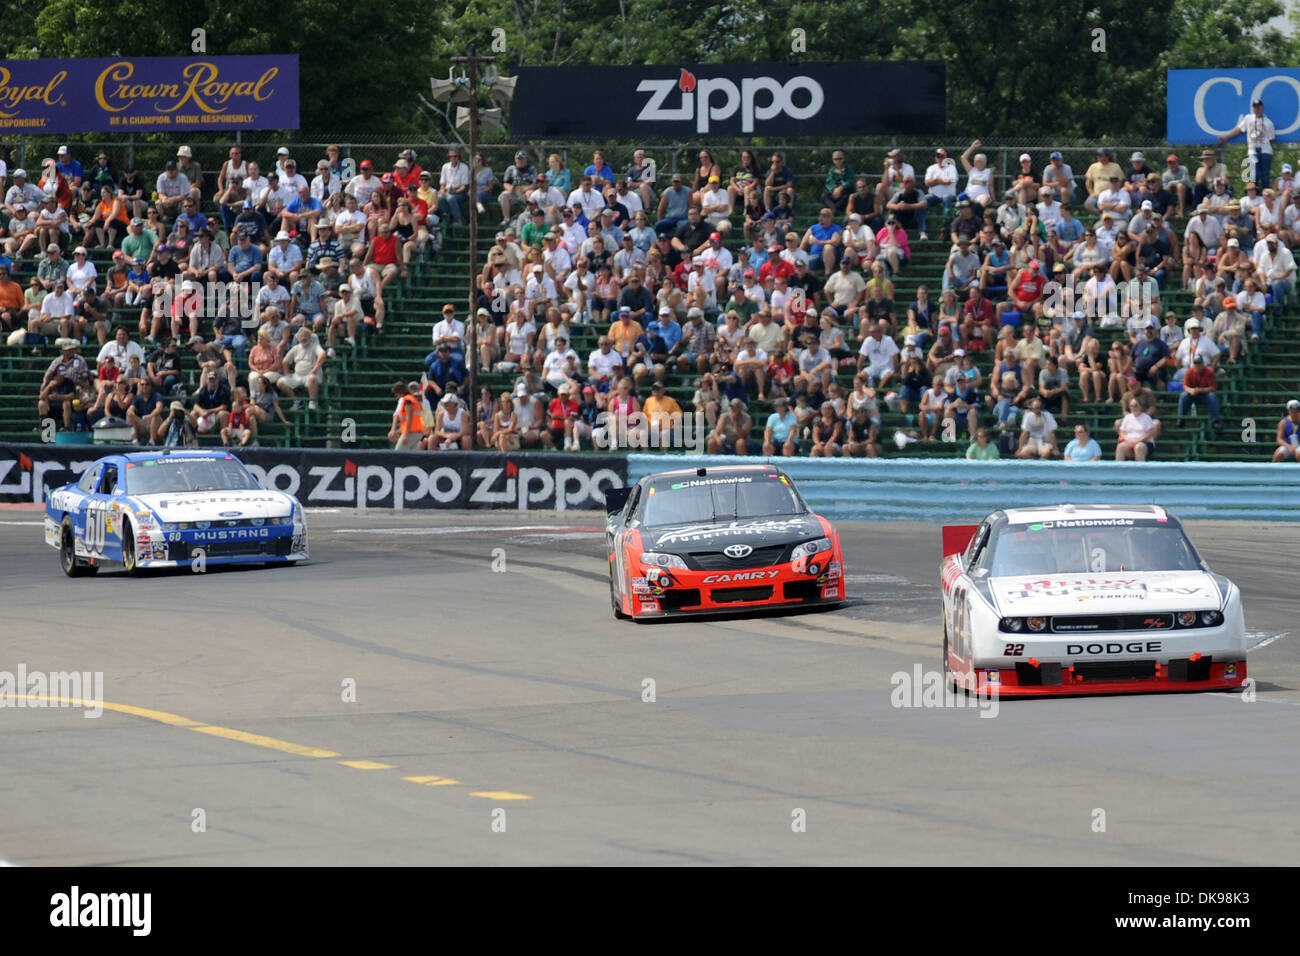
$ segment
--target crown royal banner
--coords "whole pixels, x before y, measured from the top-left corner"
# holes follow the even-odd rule
[[[297,129],[299,124],[299,79],[297,55],[261,55],[255,56],[0,60],[0,132],[42,133],[122,132],[195,129]]]

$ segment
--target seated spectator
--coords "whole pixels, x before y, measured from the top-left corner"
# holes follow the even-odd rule
[[[188,415],[190,426],[200,435],[219,429],[221,413],[230,411],[232,396],[230,382],[213,368],[208,368],[203,373],[200,386],[194,397],[194,403]]]
[[[453,385],[458,388],[464,381],[467,375],[467,371],[463,358],[457,361],[448,342],[442,342],[425,360],[426,374],[430,388],[438,397],[442,397],[449,386]]]
[[[1207,364],[1203,355],[1198,352],[1192,358],[1192,367],[1186,371],[1182,381],[1183,389],[1179,398],[1177,426],[1182,427],[1189,411],[1193,405],[1202,406],[1206,408],[1210,416],[1213,428],[1217,430],[1222,428],[1220,406],[1216,391],[1217,387],[1217,378],[1213,368]]]
[[[1067,444],[1062,456],[1063,460],[1069,462],[1091,462],[1100,461],[1102,457],[1102,449],[1095,439],[1091,437],[1088,427],[1082,423],[1078,423],[1074,429],[1074,436]]]
[[[744,340],[742,348],[736,354],[733,361],[734,370],[742,385],[748,389],[751,385],[756,389],[758,401],[765,401],[767,384],[766,371],[769,360],[768,353],[759,347],[751,336]]]
[[[934,375],[929,386],[923,393],[920,400],[917,420],[921,441],[933,441],[938,439],[947,402],[943,375]]]
[[[997,446],[991,439],[991,434],[987,428],[981,427],[976,430],[974,439],[967,448],[965,454],[966,460],[981,461],[998,460],[1000,456]]]
[[[1216,318],[1211,329],[1210,337],[1221,352],[1228,354],[1228,364],[1236,364],[1239,357],[1245,350],[1247,338],[1251,329],[1250,321],[1247,315],[1237,308],[1236,296],[1226,296],[1223,301],[1223,310]]]
[[[844,419],[837,414],[833,405],[829,402],[824,402],[821,406],[819,413],[812,426],[812,445],[809,457],[835,457],[841,454],[844,426]]]
[[[950,255],[945,265],[942,285],[943,289],[953,288],[960,293],[973,287],[979,287],[981,263],[978,255],[971,251],[971,239],[964,236],[957,240],[957,250]]]
[[[44,373],[38,399],[38,411],[42,420],[60,409],[64,428],[71,429],[73,425],[74,402],[80,404],[79,388],[91,386],[90,370],[80,353],[80,343],[65,336],[60,343],[61,355],[53,360]]]
[[[135,394],[125,412],[125,418],[135,431],[135,443],[139,444],[142,438],[145,444],[157,444],[161,443],[164,405],[163,397],[155,390],[152,382],[147,378],[140,381]]]
[[[449,205],[453,221],[459,224],[467,218],[471,175],[468,166],[462,162],[459,148],[452,146],[447,153],[447,162],[441,167],[438,192],[440,205]]]
[[[765,425],[762,454],[770,458],[778,453],[786,457],[792,457],[797,451],[797,419],[790,409],[788,400],[782,396],[774,400],[774,410],[769,416]]]
[[[1050,355],[1046,357],[1044,366],[1038,374],[1038,394],[1042,401],[1046,410],[1060,416],[1063,421],[1069,414],[1069,373],[1060,363],[1057,357]]]
[[[220,432],[222,444],[229,447],[236,443],[241,447],[246,447],[257,438],[257,422],[250,412],[251,404],[240,388],[232,399],[230,411],[220,416]]]
[[[1141,338],[1132,345],[1133,374],[1141,382],[1163,389],[1167,370],[1173,363],[1169,348],[1159,336],[1159,326],[1153,316],[1148,316],[1143,323],[1144,332]]]
[[[719,418],[707,441],[707,453],[712,454],[733,454],[744,456],[748,454],[749,444],[748,437],[752,427],[752,420],[746,410],[746,403],[741,398],[732,398],[728,404],[728,411]]]
[[[978,429],[979,414],[982,408],[982,400],[972,379],[958,373],[949,391],[946,376],[945,380],[943,417],[945,422],[945,436],[950,433],[946,430],[951,427],[951,434],[958,437],[964,429],[968,437],[974,436]],[[962,362],[967,363],[971,356],[964,356]],[[948,421],[952,421],[952,426],[946,426]]]
[[[1287,402],[1285,416],[1279,421],[1276,435],[1277,447],[1272,458],[1272,462],[1300,462],[1300,400],[1291,399]]]
[[[423,448],[428,451],[445,450],[469,450],[472,446],[471,424],[468,411],[461,402],[456,384],[449,384],[434,413],[433,427],[423,442]]]
[[[1054,457],[1060,454],[1055,433],[1056,421],[1052,414],[1044,409],[1044,404],[1041,398],[1035,397],[1029,402],[1029,407],[1022,420],[1019,444],[1016,453],[1017,458],[1038,458],[1044,460]]]
[[[68,290],[66,280],[60,277],[52,283],[50,291],[40,301],[39,309],[29,313],[31,317],[28,324],[28,332],[46,336],[57,335],[61,338],[78,340],[84,336],[85,321],[74,316],[75,305],[73,297]]]
[[[1256,251],[1255,264],[1259,273],[1268,284],[1275,305],[1285,308],[1289,296],[1295,284],[1295,262],[1292,252],[1279,242],[1278,235],[1271,231],[1265,238],[1265,248],[1262,252]]]
[[[894,213],[890,212],[885,224],[876,235],[877,257],[872,266],[887,267],[892,274],[897,274],[903,265],[910,263],[910,245],[906,231]]]
[[[1115,456],[1115,461],[1124,461],[1134,459],[1140,462],[1146,461],[1155,446],[1155,439],[1158,433],[1158,422],[1149,415],[1141,402],[1136,398],[1127,403],[1128,412],[1116,426],[1118,440]]]

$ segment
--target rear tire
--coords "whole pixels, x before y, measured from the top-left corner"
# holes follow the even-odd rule
[[[60,537],[60,564],[65,575],[73,578],[83,576],[89,569],[84,565],[80,564],[75,554],[74,533],[70,516],[65,515],[61,524]]]

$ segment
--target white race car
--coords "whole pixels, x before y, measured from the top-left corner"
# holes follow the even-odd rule
[[[273,565],[294,564],[308,559],[307,527],[301,503],[284,492],[263,489],[238,459],[224,451],[165,451],[109,455],[92,464],[77,481],[52,492],[46,502],[45,542],[59,550],[61,568],[69,577],[92,573],[105,565],[119,565],[132,573],[144,568],[181,567],[247,563]]]
[[[945,526],[941,573],[945,669],[949,681],[967,690],[1021,696],[1239,688],[1247,679],[1245,626],[1240,591],[1230,580],[1211,571],[1194,548],[1177,519],[1157,506],[1066,505],[996,511],[977,526]]]

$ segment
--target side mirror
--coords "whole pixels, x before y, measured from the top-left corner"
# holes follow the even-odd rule
[[[608,514],[614,514],[620,512],[623,508],[631,492],[632,487],[622,487],[618,488],[605,489],[605,509]]]

